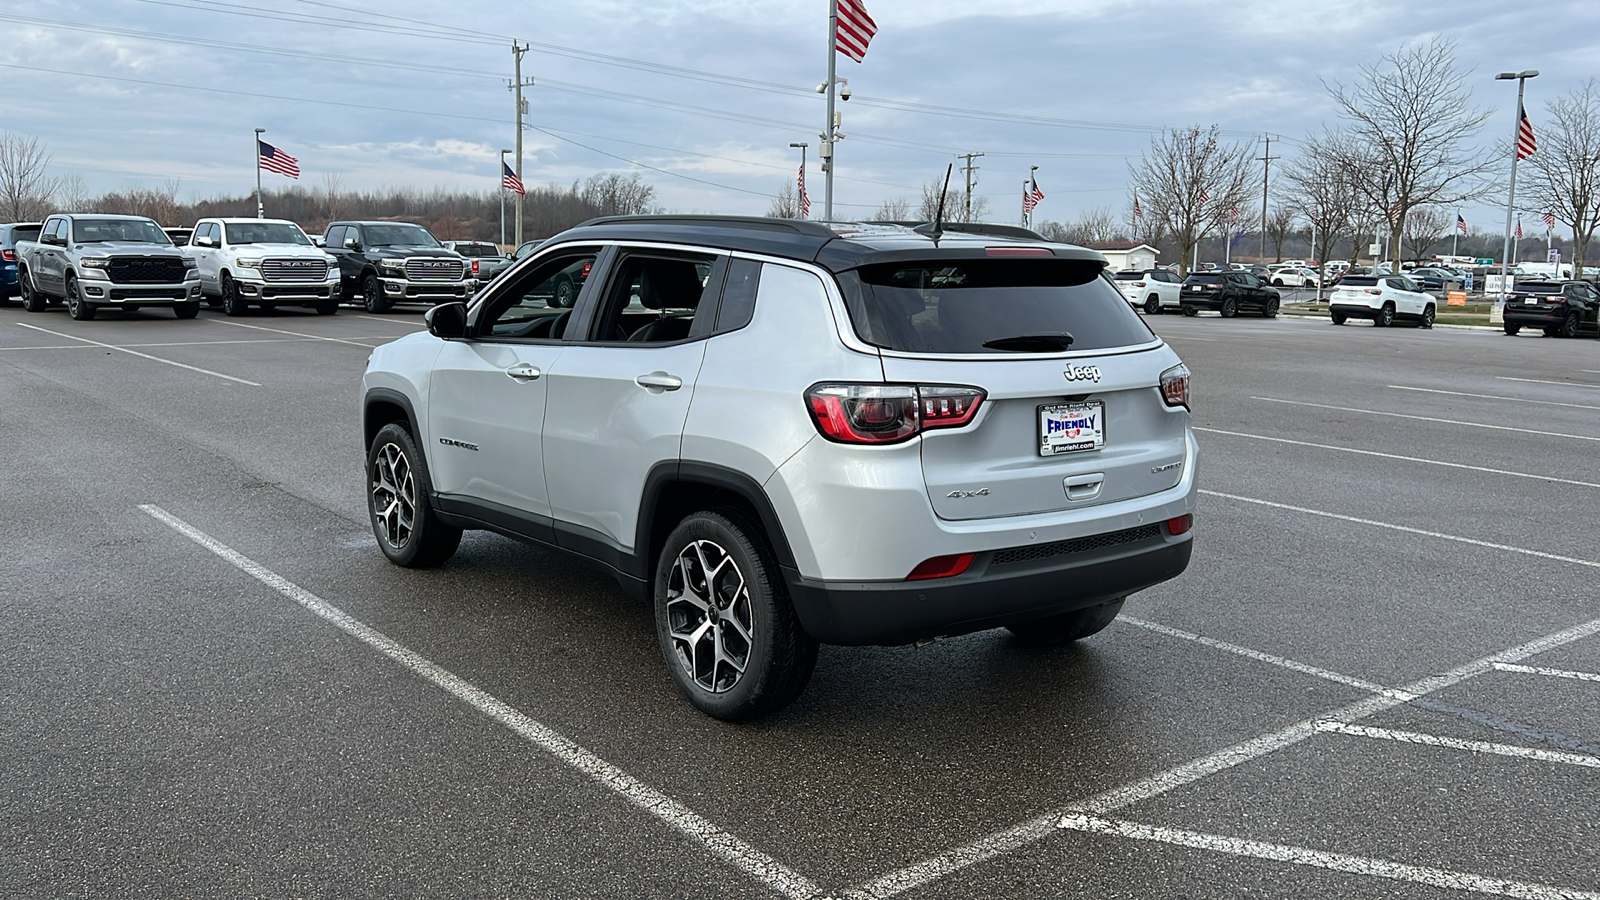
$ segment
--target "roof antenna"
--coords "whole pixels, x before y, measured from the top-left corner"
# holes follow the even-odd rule
[[[941,191],[933,228],[930,235],[936,247],[943,234],[943,213],[950,177],[953,170],[953,162],[947,166],[946,177]]]

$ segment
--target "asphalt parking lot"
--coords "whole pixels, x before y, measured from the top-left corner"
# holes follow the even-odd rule
[[[902,648],[824,648],[813,683],[790,709],[752,726],[709,720],[679,699],[659,656],[648,613],[603,576],[493,535],[469,534],[451,563],[436,571],[399,570],[378,554],[366,522],[356,390],[369,348],[422,327],[420,314],[282,313],[176,321],[160,310],[87,322],[0,308],[0,432],[7,513],[0,521],[0,895],[20,897],[964,897],[1231,898],[1244,896],[1600,898],[1600,562],[1592,516],[1600,490],[1600,341],[1277,319],[1148,318],[1194,370],[1202,488],[1193,565],[1183,577],[1133,597],[1109,630],[1064,651],[1025,650],[1000,631]]]

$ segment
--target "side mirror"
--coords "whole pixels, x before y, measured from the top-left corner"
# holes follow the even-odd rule
[[[206,236],[194,238],[194,245],[201,247],[213,248],[217,246],[215,239]]]
[[[350,250],[357,251],[361,251],[361,243],[358,237],[347,237],[344,242],[344,247]]]
[[[425,320],[430,334],[441,339],[459,339],[467,336],[467,305],[463,302],[452,302],[434,306],[425,313]]]
[[[48,234],[41,234],[39,243],[56,246],[65,246],[66,241],[53,233]]]

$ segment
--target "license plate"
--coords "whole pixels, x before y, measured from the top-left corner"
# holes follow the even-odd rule
[[[1535,298],[1527,298],[1523,300],[1523,305],[1538,305],[1539,300]]]
[[[1043,406],[1039,407],[1039,452],[1042,457],[1075,452],[1098,450],[1105,445],[1104,410],[1103,400]]]

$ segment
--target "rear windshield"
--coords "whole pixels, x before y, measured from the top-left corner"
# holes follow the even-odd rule
[[[1118,281],[1131,281],[1140,280],[1145,277],[1145,273],[1137,272],[1128,272],[1123,272],[1114,273],[1113,278]]]
[[[938,353],[1005,353],[1010,351],[984,347],[985,342],[1028,335],[1071,333],[1071,350],[1098,350],[1147,343],[1155,337],[1108,279],[1101,277],[1101,263],[1078,260],[965,259],[865,266],[843,279],[850,317],[859,337],[868,343],[896,351]]]
[[[1340,280],[1340,285],[1361,286],[1373,286],[1377,284],[1378,278],[1371,276],[1347,276]]]
[[[482,258],[497,257],[501,255],[496,247],[490,244],[457,244],[453,248],[458,255],[471,258]]]
[[[1562,290],[1562,285],[1558,283],[1538,282],[1523,282],[1515,285],[1515,290],[1526,293],[1560,293]]]
[[[18,226],[11,229],[10,235],[10,239],[12,243],[23,241],[37,241],[42,226],[38,225],[33,225],[29,226]]]
[[[1225,281],[1224,275],[1215,273],[1198,273],[1189,275],[1187,281],[1196,283],[1219,284]]]

